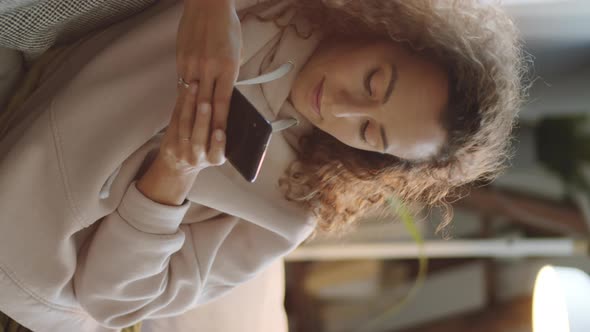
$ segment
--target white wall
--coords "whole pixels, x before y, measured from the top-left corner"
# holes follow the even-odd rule
[[[549,114],[556,114],[588,112],[590,105],[590,0],[504,0],[505,7],[513,17],[523,36],[527,50],[533,56],[535,69],[533,77],[538,78],[531,91],[530,101],[526,106],[521,114],[522,119],[532,121]]]
[[[512,16],[522,33],[526,48],[534,60],[534,71],[530,75],[532,79],[536,79],[531,89],[529,98],[520,114],[521,123],[534,123],[541,118],[551,115],[590,113],[590,0],[504,0],[505,7]],[[553,199],[561,199],[567,190],[559,178],[543,169],[536,161],[534,139],[530,130],[524,128],[518,132],[517,152],[512,161],[513,166],[495,184],[508,188],[536,194]]]
[[[580,43],[590,41],[590,22],[587,17],[590,17],[590,1],[586,0],[503,0],[504,7],[513,15],[526,40],[531,41],[557,41],[569,43]]]

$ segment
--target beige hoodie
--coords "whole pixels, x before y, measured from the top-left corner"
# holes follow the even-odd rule
[[[158,149],[162,131],[168,123],[176,96],[175,37],[183,3],[177,3],[163,10],[149,12],[112,27],[77,45],[70,55],[36,93],[22,106],[27,115],[0,143],[0,310],[33,331],[112,331],[148,318],[172,316],[215,298],[254,276],[272,262],[290,252],[309,235],[314,226],[313,218],[299,207],[284,199],[278,188],[278,179],[296,155],[282,134],[274,134],[258,180],[253,184],[247,183],[228,164],[202,172],[190,192],[187,203],[178,207],[161,205],[146,198],[135,187],[136,176],[147,154]],[[280,30],[272,23],[248,19],[242,23],[244,48],[239,80],[254,77],[292,60],[295,69],[276,81],[260,85],[240,86],[239,90],[270,120],[280,113],[298,116],[286,100],[294,78],[317,45],[318,35],[304,41],[289,28],[281,38]],[[238,8],[246,8],[252,1],[238,1]],[[273,51],[275,57],[264,57]]]

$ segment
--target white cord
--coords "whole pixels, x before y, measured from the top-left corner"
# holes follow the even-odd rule
[[[249,79],[240,81],[235,83],[235,86],[242,85],[250,85],[266,83],[271,81],[276,80],[284,76],[290,72],[294,67],[293,61],[288,61],[290,62],[285,63],[278,68],[271,72]]]

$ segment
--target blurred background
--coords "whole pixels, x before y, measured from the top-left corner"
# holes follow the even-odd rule
[[[516,154],[508,171],[492,185],[476,189],[467,197],[455,203],[455,216],[450,231],[451,240],[442,242],[434,230],[439,221],[435,214],[416,223],[425,238],[425,250],[429,257],[427,277],[414,297],[389,315],[383,313],[400,302],[416,282],[418,271],[418,247],[402,223],[369,219],[356,233],[341,239],[316,239],[297,250],[287,261],[286,307],[292,332],[340,331],[461,332],[465,331],[532,332],[533,287],[537,273],[546,264],[576,268],[590,273],[590,262],[586,247],[590,226],[590,80],[590,1],[503,0],[503,4],[514,17],[523,34],[527,50],[534,60],[534,81],[527,104],[521,113],[515,143]],[[565,332],[570,328],[564,327],[546,331]],[[590,299],[590,293],[581,296]]]

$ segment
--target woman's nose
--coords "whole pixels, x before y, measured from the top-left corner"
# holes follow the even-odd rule
[[[375,104],[361,92],[357,92],[356,90],[351,91],[344,88],[337,91],[330,100],[331,112],[333,116],[338,118],[355,117],[370,117],[374,116],[375,110]]]
[[[373,117],[374,113],[374,108],[370,105],[341,104],[336,104],[338,105],[333,105],[332,110],[332,115],[337,118],[356,117]]]

